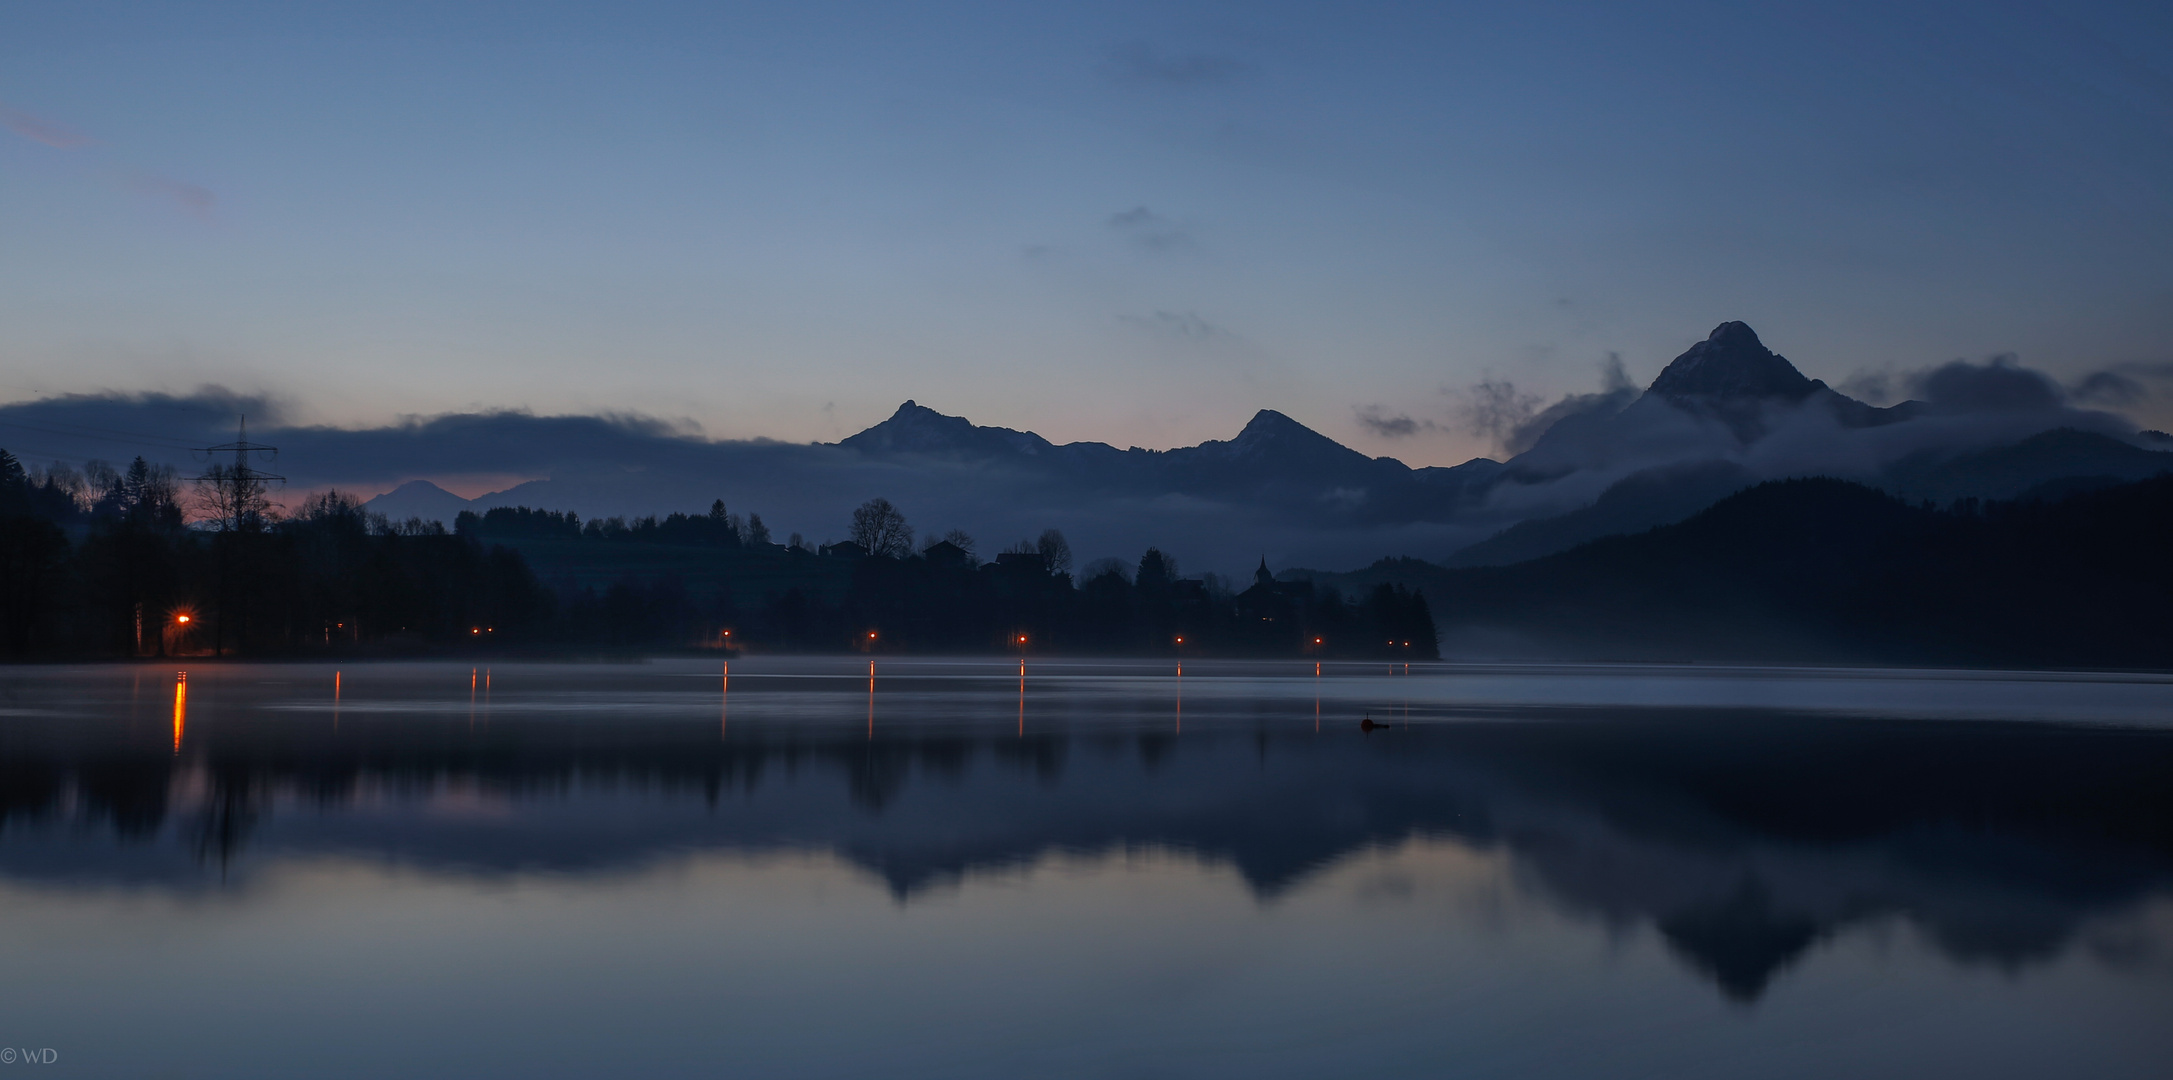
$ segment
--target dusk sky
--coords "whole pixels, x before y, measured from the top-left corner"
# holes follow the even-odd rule
[[[1462,388],[1492,377],[1540,398],[1597,388],[1610,353],[1640,385],[1721,320],[1744,319],[1809,375],[1833,381],[2004,353],[2065,378],[2104,368],[2142,372],[2173,358],[2173,6],[1868,4],[1793,11],[1735,5],[803,4],[131,4],[18,2],[0,32],[0,402],[71,392],[187,392],[207,383],[276,397],[294,420],[359,426],[471,408],[647,415],[696,423],[709,437],[831,441],[884,418],[903,400],[1054,438],[1166,447],[1231,436],[1257,408],[1276,408],[1352,446],[1419,464],[1451,464],[1492,448],[1461,416]],[[2129,409],[2158,428],[2173,422],[2173,384]]]

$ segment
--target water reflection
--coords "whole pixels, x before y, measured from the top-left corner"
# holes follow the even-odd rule
[[[602,677],[505,671],[495,706],[480,668],[456,699],[428,666],[332,674],[232,667],[201,673],[193,716],[187,676],[174,678],[172,743],[144,737],[124,671],[11,680],[0,720],[0,877],[84,890],[234,888],[281,862],[342,855],[459,877],[628,874],[702,852],[812,851],[835,854],[875,875],[908,907],[974,873],[1061,857],[1162,850],[1234,869],[1265,905],[1328,866],[1415,837],[1508,856],[1533,898],[1579,918],[1657,932],[1681,963],[1731,1001],[1754,1002],[1803,956],[1855,928],[1900,918],[1954,962],[2020,971],[2063,954],[2091,924],[2165,892],[2173,859],[2173,733],[2161,728],[1670,705],[1465,705],[1399,676],[1391,694],[1372,684],[1192,675],[1192,724],[1168,720],[1183,698],[1175,678],[1079,677],[1031,687],[1025,670],[873,672],[816,671],[756,673],[662,667]],[[1367,733],[1354,722],[1369,699],[1398,722]],[[446,723],[481,709],[491,723]]]

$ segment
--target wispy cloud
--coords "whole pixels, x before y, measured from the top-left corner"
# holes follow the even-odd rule
[[[2149,390],[2139,381],[2116,371],[2097,371],[2086,375],[2067,388],[2070,398],[2078,402],[2122,406],[2134,404],[2149,396]]]
[[[1103,69],[1106,74],[1121,81],[1188,89],[1225,83],[1249,74],[1253,70],[1250,64],[1227,55],[1204,52],[1168,53],[1143,40],[1130,40],[1109,47]]]
[[[1111,215],[1106,221],[1107,227],[1121,234],[1139,246],[1154,251],[1166,251],[1187,246],[1191,241],[1190,235],[1180,224],[1152,210],[1143,204]]]
[[[2173,362],[2165,363],[2135,363],[2121,364],[2085,374],[2067,386],[2068,395],[2077,402],[2117,407],[2134,405],[2154,396],[2153,384],[2173,383]]]
[[[1387,438],[1401,438],[1413,436],[1422,431],[1435,430],[1438,426],[1433,420],[1417,418],[1407,414],[1392,412],[1384,405],[1370,404],[1354,408],[1356,419],[1366,429],[1376,435]]]
[[[1238,340],[1238,334],[1208,321],[1191,311],[1156,310],[1147,316],[1125,315],[1118,317],[1123,321],[1161,336],[1173,339],[1200,342]]]
[[[155,172],[108,163],[103,165],[92,163],[93,175],[103,175],[112,183],[116,172],[118,184],[127,190],[201,219],[209,220],[214,217],[217,201],[215,194],[204,187]],[[0,103],[0,126],[20,136],[53,148],[73,150],[93,145],[95,140],[70,128]]]
[[[131,191],[168,204],[194,216],[207,220],[213,218],[216,207],[216,196],[209,190],[197,185],[158,174],[133,170],[125,177],[125,184]]]
[[[1512,380],[1488,378],[1461,389],[1449,391],[1455,399],[1454,411],[1460,427],[1469,432],[1486,438],[1497,445],[1506,444],[1516,430],[1532,418],[1539,409],[1542,399],[1538,396],[1521,391]]]
[[[0,103],[0,125],[20,136],[54,148],[71,149],[91,144],[93,140],[82,133]]]

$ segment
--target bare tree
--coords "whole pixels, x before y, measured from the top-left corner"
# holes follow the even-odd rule
[[[901,511],[886,499],[878,497],[870,500],[854,511],[849,538],[870,554],[902,558],[911,555],[912,531]]]
[[[1056,574],[1068,573],[1072,565],[1073,557],[1069,543],[1060,531],[1052,528],[1044,531],[1038,539],[1035,550],[1043,557],[1050,572]]]
[[[766,546],[772,543],[770,531],[758,514],[750,514],[740,532],[743,544],[750,546]]]
[[[221,531],[252,532],[261,531],[271,519],[271,505],[266,493],[266,478],[252,469],[213,463],[195,483],[196,508]]]

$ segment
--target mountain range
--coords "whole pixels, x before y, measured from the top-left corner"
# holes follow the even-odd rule
[[[1503,565],[1684,519],[1732,493],[1763,481],[1818,475],[1853,480],[1913,501],[2006,498],[2140,479],[2173,465],[2173,440],[2112,413],[2083,407],[2054,379],[2008,361],[1946,363],[1908,380],[1914,399],[1883,407],[1840,392],[1767,347],[1747,324],[1728,321],[1688,348],[1642,390],[1617,379],[1601,392],[1571,395],[1513,425],[1502,460],[1478,458],[1453,467],[1417,467],[1343,446],[1281,411],[1262,410],[1231,438],[1165,450],[1050,441],[1033,432],[986,426],[909,401],[883,422],[831,444],[708,439],[689,426],[611,415],[541,415],[505,410],[454,413],[356,429],[285,422],[278,402],[209,388],[190,395],[73,394],[0,405],[0,443],[31,467],[142,455],[192,477],[208,463],[199,447],[232,442],[242,414],[251,440],[281,448],[274,469],[290,478],[283,499],[328,488],[373,493],[369,508],[393,518],[451,521],[463,510],[522,505],[601,517],[703,512],[721,498],[734,514],[759,514],[778,542],[800,533],[809,545],[844,538],[855,506],[877,496],[897,504],[921,538],[964,529],[986,555],[1051,527],[1064,531],[1081,564],[1106,556],[1133,562],[1152,544],[1194,572],[1248,573],[1264,555],[1272,567],[1353,568],[1393,555],[1458,566]],[[2126,384],[2131,399],[2144,388],[2109,371],[2086,378]],[[446,491],[447,485],[488,491],[472,500]]]
[[[1854,480],[1908,499],[2000,498],[2136,480],[2173,469],[2173,437],[2140,430],[2114,414],[2077,408],[2043,375],[2006,364],[1949,364],[1922,381],[1928,397],[1882,408],[1840,393],[1769,349],[1746,323],[1726,322],[1669,364],[1645,390],[1572,397],[1539,417],[1536,438],[1506,461],[1479,458],[1454,467],[1414,467],[1346,447],[1279,412],[1264,409],[1231,439],[1160,451],[1090,442],[1055,444],[1032,432],[977,425],[908,400],[883,422],[833,444],[689,443],[641,462],[570,462],[550,476],[466,501],[426,481],[412,481],[368,503],[389,517],[449,520],[457,511],[509,504],[571,509],[590,515],[700,510],[714,497],[765,516],[778,536],[803,527],[813,542],[841,535],[852,505],[878,494],[897,502],[924,533],[963,527],[990,547],[1052,527],[1064,529],[1081,555],[1131,557],[1156,544],[1202,569],[1231,569],[1265,555],[1279,565],[1358,565],[1384,555],[1409,555],[1459,566],[1504,565],[1560,551],[1600,536],[1635,532],[1687,518],[1735,492],[1769,479],[1818,475]]]

